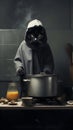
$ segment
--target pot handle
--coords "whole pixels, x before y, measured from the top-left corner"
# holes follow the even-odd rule
[[[29,82],[31,80],[29,79],[23,79],[23,82]]]

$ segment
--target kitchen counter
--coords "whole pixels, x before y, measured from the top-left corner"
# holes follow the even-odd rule
[[[19,98],[19,101],[15,103],[17,103],[18,104],[14,105],[9,104],[11,105],[7,104],[0,103],[0,110],[3,109],[17,109],[21,110],[19,109],[24,110],[22,109],[26,110],[24,109],[29,110],[27,109],[32,110],[41,110],[39,109],[44,110],[48,110],[52,109],[61,110],[65,109],[63,110],[70,110],[68,109],[72,110],[73,109],[73,105],[67,105],[69,104],[61,105],[40,105],[42,104],[38,105],[40,104],[29,106],[24,105],[26,104],[22,105],[22,102]]]
[[[17,101],[17,105],[12,105],[4,104],[0,103],[0,129],[4,129],[4,128],[8,129],[25,130],[23,129],[29,130],[33,129],[38,130],[62,130],[64,129],[71,130],[72,127],[72,130],[73,130],[73,105],[66,105],[68,104],[64,105],[37,105],[30,107],[28,107],[24,105],[23,107],[22,102],[21,99],[18,103]],[[2,125],[3,124],[5,125]]]

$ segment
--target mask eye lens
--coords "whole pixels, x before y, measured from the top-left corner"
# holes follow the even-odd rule
[[[43,37],[43,35],[39,34],[38,37],[40,39],[44,38]]]
[[[33,39],[35,37],[31,34],[29,34],[28,37],[29,40]]]
[[[31,38],[35,38],[34,37],[31,33]]]

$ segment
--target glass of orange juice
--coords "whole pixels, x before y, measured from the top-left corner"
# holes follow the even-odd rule
[[[16,83],[10,83],[8,87],[7,93],[6,94],[6,98],[11,101],[12,100],[17,100],[19,97],[19,92],[17,88]]]

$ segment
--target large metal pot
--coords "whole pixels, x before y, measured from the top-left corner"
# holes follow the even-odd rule
[[[24,79],[24,82],[28,82],[28,96],[37,97],[54,97],[58,96],[58,91],[57,78],[55,74],[48,74],[50,75],[43,74],[45,75],[41,74],[39,74],[35,75],[30,76],[30,78],[28,79]]]

